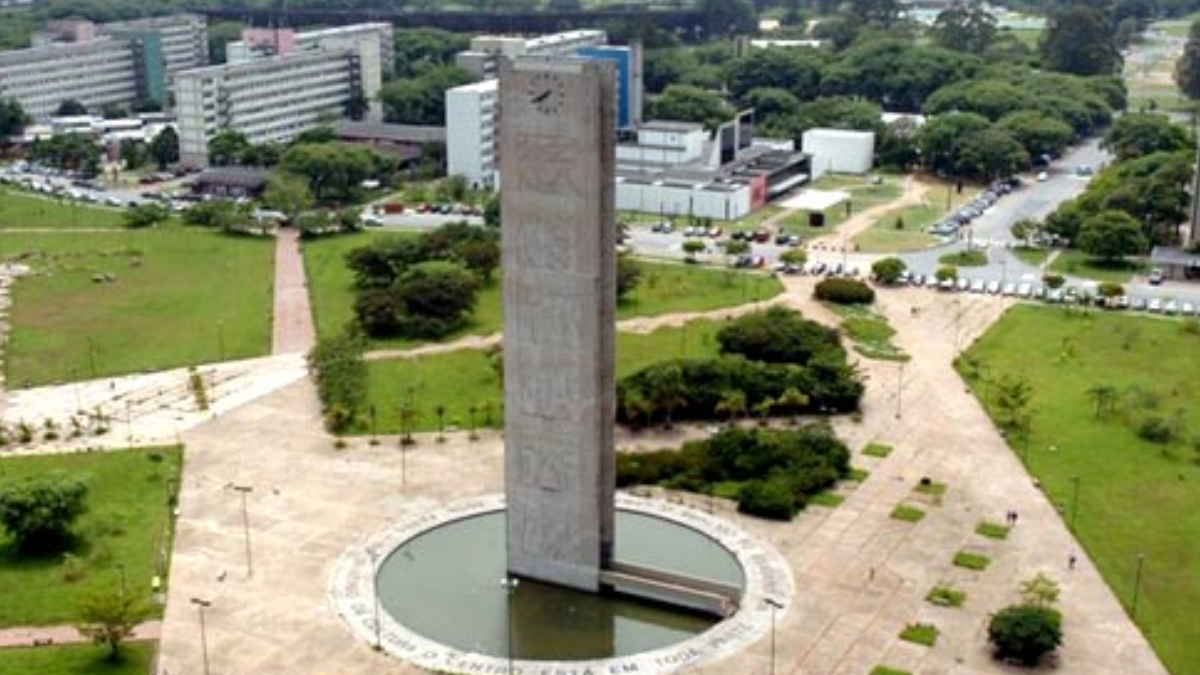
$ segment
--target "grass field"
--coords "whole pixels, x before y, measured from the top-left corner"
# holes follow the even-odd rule
[[[1200,661],[1200,643],[1196,639],[1195,608],[1200,605],[1200,530],[1200,469],[1195,443],[1200,437],[1200,363],[1196,359],[1200,336],[1180,322],[1099,313],[1073,314],[1056,309],[1022,306],[1013,309],[969,350],[968,355],[985,363],[992,378],[1007,374],[1025,379],[1031,386],[1032,433],[1028,443],[1014,447],[1051,499],[1069,516],[1075,486],[1071,476],[1079,476],[1076,528],[1078,537],[1122,603],[1128,608],[1133,598],[1138,555],[1145,555],[1137,621],[1169,669],[1180,675],[1193,672]],[[1140,439],[1133,429],[1142,419],[1157,414],[1178,425],[1182,443],[1162,446]],[[1121,395],[1111,411],[1097,418],[1096,402],[1087,392],[1095,386],[1113,386]],[[978,378],[970,382],[979,397],[986,397],[987,387]]]
[[[853,240],[856,250],[875,253],[890,253],[923,250],[938,243],[940,239],[921,230],[939,219],[944,213],[943,207],[926,202],[920,205],[906,207],[889,212]],[[899,218],[902,222],[904,228],[895,227]]]
[[[1048,268],[1052,272],[1095,280],[1101,282],[1127,283],[1136,274],[1145,272],[1145,266],[1142,262],[1128,261],[1108,263],[1096,258],[1091,257],[1081,251],[1070,249],[1061,251],[1050,264]]]
[[[235,237],[170,225],[157,230],[83,234],[71,233],[0,235],[0,258],[20,258],[36,272],[18,281],[13,288],[12,328],[5,365],[9,382],[18,387],[168,368],[227,358],[258,356],[269,352],[273,265],[273,240]],[[110,281],[96,281],[102,275],[111,275]]]
[[[618,319],[688,311],[706,311],[772,297],[782,292],[782,284],[774,276],[732,270],[663,263],[641,262],[643,273],[640,283],[618,306]],[[324,239],[306,243],[304,247],[305,264],[309,277],[310,295],[319,335],[334,335],[353,319],[353,276],[344,264],[345,255],[352,249],[368,244],[372,239],[387,234],[361,233],[354,235]],[[501,289],[498,281],[481,293],[474,317],[466,327],[445,339],[450,340],[466,335],[487,335],[502,330]],[[414,346],[421,341],[397,338],[373,341],[372,348],[402,348]]]
[[[416,431],[437,430],[436,407],[445,406],[445,424],[465,429],[471,424],[470,407],[476,406],[476,424],[498,426],[501,418],[502,393],[500,375],[491,363],[488,352],[466,349],[428,357],[369,362],[369,404],[375,407],[377,433],[397,433],[400,429],[397,409],[410,395],[419,415],[414,427]],[[623,377],[660,360],[679,356],[702,357],[716,355],[717,347],[714,335],[724,323],[709,321],[695,321],[680,329],[662,329],[649,334],[617,333],[617,378]],[[369,418],[351,433],[370,433]]]
[[[154,648],[153,642],[126,643],[122,646],[123,660],[117,664],[105,660],[107,649],[90,645],[66,646],[43,646],[31,648],[3,649],[0,653],[3,675],[147,675],[151,670]]]
[[[128,590],[149,596],[152,576],[158,574],[159,548],[170,524],[167,494],[169,485],[178,484],[181,456],[179,447],[142,450],[0,459],[0,485],[27,477],[60,474],[83,480],[87,487],[87,512],[78,519],[74,530],[79,540],[69,559],[62,556],[34,558],[18,556],[6,534],[0,537],[0,626],[60,624],[74,621],[78,603],[89,593],[120,588],[123,567]]]
[[[1011,253],[1020,260],[1025,263],[1032,266],[1039,266],[1047,260],[1050,255],[1051,251],[1047,249],[1020,246],[1015,248],[1011,249]]]
[[[118,227],[122,222],[121,211],[113,208],[106,208],[33,194],[7,188],[0,187],[0,231],[15,228],[29,229]]]

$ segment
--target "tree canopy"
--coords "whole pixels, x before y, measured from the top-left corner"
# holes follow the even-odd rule
[[[1043,64],[1047,69],[1080,75],[1105,75],[1114,73],[1122,63],[1109,17],[1101,10],[1085,4],[1066,5],[1049,15],[1045,31],[1042,35],[1039,46]]]
[[[47,477],[8,482],[0,488],[0,522],[14,541],[18,550],[25,552],[39,552],[51,550],[66,544],[75,520],[85,512],[87,487],[77,479],[61,477]]]

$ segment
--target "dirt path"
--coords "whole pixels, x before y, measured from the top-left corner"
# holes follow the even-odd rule
[[[92,643],[91,639],[84,636],[72,625],[57,625],[53,626],[21,627],[9,627],[0,629],[0,649],[10,648]],[[158,640],[161,635],[162,621],[154,620],[141,623],[136,626],[126,641],[137,641]]]
[[[315,334],[302,254],[300,249],[299,232],[293,228],[280,228],[276,234],[272,350],[271,354],[307,353],[315,345]]]

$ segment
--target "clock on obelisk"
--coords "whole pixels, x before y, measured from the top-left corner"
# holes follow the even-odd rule
[[[613,428],[615,413],[614,353],[615,279],[614,169],[615,165],[615,78],[612,64],[599,61],[522,59],[500,62],[499,158],[502,206],[502,275],[504,311],[505,448],[508,568],[511,574],[590,591],[599,590],[601,570],[607,567],[613,552],[615,475]]]

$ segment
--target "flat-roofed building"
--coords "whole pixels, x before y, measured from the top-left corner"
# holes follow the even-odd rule
[[[207,163],[207,143],[219,130],[228,129],[243,133],[251,143],[288,142],[305,131],[343,118],[365,95],[360,55],[353,51],[317,51],[184,71],[177,75],[175,92],[182,162],[200,166]]]
[[[491,79],[450,89],[446,93],[446,103],[447,171],[449,175],[461,175],[471,184],[481,187],[496,187],[498,178],[498,156],[496,139],[497,131],[498,81]]]
[[[173,83],[174,74],[182,70],[209,65],[208,39],[206,19],[198,14],[176,14],[166,16],[100,24],[97,28],[100,34],[141,39],[148,39],[156,35],[161,45],[163,71],[168,89]]]
[[[456,65],[483,78],[496,78],[498,61],[502,56],[511,59],[523,56],[560,57],[572,55],[581,48],[607,45],[607,34],[604,30],[582,29],[529,38],[524,37],[489,35],[475,37],[471,40],[470,49],[456,55]]]
[[[98,111],[106,105],[130,106],[140,97],[135,65],[136,52],[132,41],[102,37],[90,41],[69,43],[58,43],[26,49],[0,52],[0,98],[17,100],[28,115],[41,122],[52,116],[62,102],[69,99],[76,100],[91,110]]]

